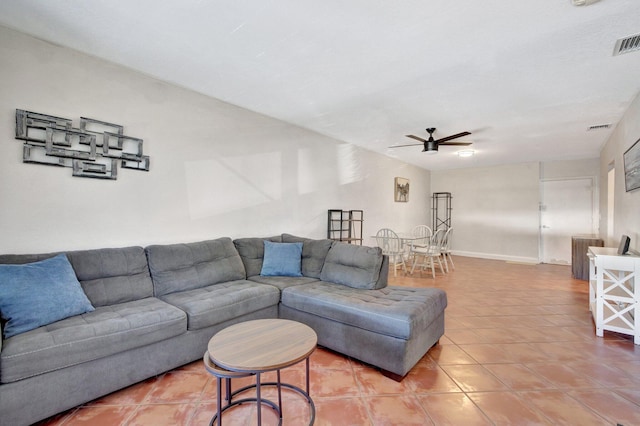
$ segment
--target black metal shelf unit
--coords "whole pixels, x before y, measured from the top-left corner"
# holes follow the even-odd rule
[[[437,192],[432,194],[432,231],[434,232],[439,229],[446,231],[451,227],[452,194],[449,192]]]
[[[346,242],[352,244],[362,245],[363,239],[363,210],[350,210],[330,209],[328,213],[327,238],[332,240]]]

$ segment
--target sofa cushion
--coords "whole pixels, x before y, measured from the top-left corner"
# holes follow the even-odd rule
[[[100,358],[169,338],[186,332],[187,322],[186,314],[177,308],[156,298],[147,298],[110,306],[98,307],[92,312],[76,316],[20,334],[5,340],[0,355],[1,372],[0,380],[3,384]]]
[[[302,276],[302,277],[274,276],[265,276],[258,275],[247,278],[248,280],[259,283],[266,284],[277,287],[281,290],[288,287],[296,285],[306,284],[318,281],[318,279],[316,278]]]
[[[237,250],[240,255],[246,271],[246,276],[249,277],[260,275],[264,256],[264,241],[282,242],[282,239],[279,235],[274,237],[264,238],[245,238],[235,239],[233,242]]]
[[[180,291],[190,290],[230,281],[245,279],[246,275],[243,263],[231,239],[226,237],[213,240],[182,244],[160,245],[153,245],[145,248],[154,288],[154,295],[161,296]]]
[[[382,250],[378,247],[374,247],[358,246],[350,244],[337,242],[333,245],[329,251],[325,260],[320,277],[321,280],[345,285],[353,288],[370,289],[378,288],[384,282],[378,281],[383,260]]]
[[[322,281],[283,289],[281,302],[284,306],[334,321],[377,333],[403,339],[411,339],[444,312],[447,302],[446,294],[443,290],[434,288],[420,288],[389,286],[382,289],[372,290],[355,289]]]
[[[303,242],[302,259],[302,274],[306,277],[320,278],[321,272],[327,255],[334,241],[327,239],[321,239],[317,240],[299,237],[288,234],[282,234],[282,241],[287,243],[292,242]]]
[[[135,246],[120,248],[105,248],[92,250],[72,251],[66,253],[87,295],[95,306],[105,306],[153,297],[153,287],[143,247]]]
[[[66,254],[85,293],[94,307],[104,306],[142,299],[153,296],[153,287],[149,273],[146,256],[142,247],[127,247],[123,248],[107,248],[87,250],[69,251]],[[0,263],[22,264],[54,257],[57,253],[49,253],[45,254],[0,255]]]
[[[277,243],[268,241],[264,241],[264,257],[260,275],[265,276],[287,276],[298,277],[302,276],[301,268],[302,252],[302,248],[303,244],[301,242],[295,243]]]
[[[208,327],[278,304],[280,297],[280,291],[274,287],[244,280],[240,280],[217,284],[196,289],[169,294],[161,297],[164,301],[181,309],[188,315],[188,330],[195,330]]]
[[[73,269],[65,254],[60,254],[51,258],[21,265],[9,264],[0,265],[0,315],[6,322],[4,329],[4,337],[8,338],[69,317],[94,310],[77,279]]]

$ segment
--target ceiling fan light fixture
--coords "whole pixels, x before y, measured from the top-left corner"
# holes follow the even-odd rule
[[[398,145],[392,146],[388,148],[395,148],[413,146],[422,145],[423,147],[422,153],[433,154],[438,153],[440,145],[453,146],[451,145],[466,146],[473,144],[470,142],[451,142],[452,140],[472,134],[467,131],[459,133],[435,140],[432,133],[437,129],[433,128],[427,128],[426,130],[429,135],[428,140],[414,135],[404,135],[407,137],[421,142],[420,144],[412,143],[414,144]]]
[[[425,142],[424,145],[424,149],[423,151],[431,154],[433,153],[437,153],[438,151],[438,143],[431,138]]]
[[[457,152],[457,155],[460,157],[470,157],[474,155],[475,153],[475,151],[471,149],[464,149],[466,150],[461,150]]]

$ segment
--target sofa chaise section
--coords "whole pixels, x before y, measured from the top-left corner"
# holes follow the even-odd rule
[[[319,281],[308,285],[292,287],[283,290],[280,311],[281,317],[302,322],[312,327],[318,335],[318,344],[381,368],[385,374],[397,380],[405,376],[444,333],[444,310],[447,304],[446,293],[440,289],[430,288],[415,288],[388,286],[381,289],[361,290],[329,282]]]
[[[312,327],[317,332],[319,344],[373,365],[382,369],[383,373],[400,381],[407,373],[438,340],[444,334],[444,312],[447,302],[445,292],[439,289],[394,287],[387,286],[388,260],[378,248],[351,245],[337,242],[333,244],[328,252],[317,282],[284,288],[281,296],[280,317],[302,322]]]
[[[244,263],[248,280],[277,286],[281,291],[279,317],[298,321],[307,324],[317,332],[319,344],[380,368],[387,375],[397,380],[401,379],[444,334],[444,312],[447,302],[445,292],[438,289],[387,287],[389,260],[378,247],[365,247],[327,240],[315,240],[284,234],[280,237],[235,239],[234,243]],[[264,242],[303,243],[301,266],[302,277],[294,276],[262,276],[261,272],[264,256]]]

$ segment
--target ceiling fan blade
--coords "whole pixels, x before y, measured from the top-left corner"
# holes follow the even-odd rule
[[[440,142],[439,145],[445,145],[454,146],[452,145],[461,146],[467,146],[473,144],[470,142]]]
[[[407,137],[420,141],[424,143],[428,141],[424,139],[416,136],[414,135],[404,135]]]
[[[447,141],[459,138],[464,136],[471,135],[471,133],[466,131],[457,134],[446,137],[436,140],[436,142],[440,143],[440,144]]]
[[[387,147],[390,148],[404,147],[415,146],[423,146],[423,144],[421,143],[419,144],[412,144],[402,145],[398,145]]]

